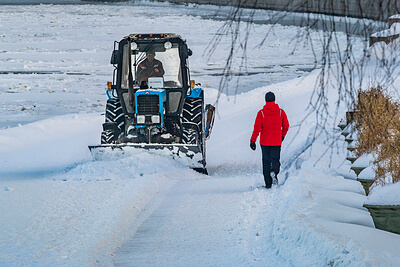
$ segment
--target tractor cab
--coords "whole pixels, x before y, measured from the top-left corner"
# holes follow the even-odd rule
[[[115,85],[117,90],[122,96],[124,100],[123,106],[127,114],[133,115],[135,112],[133,105],[129,105],[132,95],[139,90],[148,89],[165,89],[167,101],[166,104],[166,112],[170,115],[179,113],[182,107],[182,103],[190,86],[189,71],[187,65],[187,59],[192,54],[185,43],[180,36],[173,34],[133,34],[124,38],[118,45],[118,49],[114,50],[112,57],[111,63],[116,65],[117,71],[117,77],[114,77]]]

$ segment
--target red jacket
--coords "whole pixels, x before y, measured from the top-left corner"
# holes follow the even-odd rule
[[[289,124],[286,113],[274,102],[266,102],[263,108],[258,113],[255,121],[253,133],[251,137],[251,141],[256,141],[259,134],[260,134],[260,144],[264,146],[280,146],[282,143],[282,139],[286,134],[289,128]]]

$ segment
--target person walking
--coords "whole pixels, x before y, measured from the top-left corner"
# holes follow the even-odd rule
[[[273,92],[268,92],[265,96],[265,100],[266,102],[262,109],[258,111],[254,125],[254,129],[250,141],[250,147],[252,150],[256,150],[256,141],[260,133],[260,142],[262,153],[263,174],[266,188],[271,188],[272,183],[278,184],[278,180],[277,176],[280,170],[280,159],[281,145],[289,129],[289,123],[285,111],[279,107],[279,105],[275,103],[275,96]]]

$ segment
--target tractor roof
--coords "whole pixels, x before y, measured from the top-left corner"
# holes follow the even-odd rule
[[[169,39],[176,38],[181,39],[181,36],[174,33],[146,33],[144,34],[131,34],[127,36],[123,37],[126,39],[130,38],[132,40],[156,40]]]

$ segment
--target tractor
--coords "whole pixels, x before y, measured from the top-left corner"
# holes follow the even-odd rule
[[[205,106],[203,89],[190,78],[188,59],[192,54],[185,41],[178,35],[171,33],[159,33],[157,34],[130,34],[118,42],[114,41],[114,51],[112,52],[111,63],[114,67],[112,82],[108,82],[106,91],[108,98],[106,105],[105,118],[101,135],[101,145],[88,146],[95,158],[100,155],[118,151],[124,153],[137,151],[137,149],[160,150],[166,150],[175,157],[184,158],[188,166],[199,172],[207,174],[206,163],[206,147],[205,142],[210,136],[214,121],[215,107],[209,104]]]

